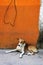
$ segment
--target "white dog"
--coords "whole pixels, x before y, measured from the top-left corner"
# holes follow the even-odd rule
[[[20,57],[22,57],[25,52],[24,51],[25,46],[26,44],[24,40],[23,39],[19,39],[19,42],[16,48],[17,49],[10,50],[5,52],[8,53],[9,53],[13,51],[17,51],[21,52]]]
[[[21,52],[20,57],[21,58],[24,54],[25,53],[28,55],[32,55],[38,52],[37,48],[35,46],[26,44],[26,42],[22,39],[20,38],[19,40],[18,38],[19,42],[16,48],[17,49],[10,50],[5,52],[8,53],[13,51],[17,51]]]

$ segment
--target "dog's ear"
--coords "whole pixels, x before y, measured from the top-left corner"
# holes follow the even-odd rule
[[[19,40],[19,38],[15,38],[18,40]]]
[[[24,40],[23,43],[26,43]]]
[[[26,43],[24,42],[26,41],[21,41],[22,44]]]

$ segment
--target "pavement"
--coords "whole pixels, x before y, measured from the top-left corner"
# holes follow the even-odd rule
[[[18,52],[7,53],[6,55],[5,51],[10,49],[0,49],[0,65],[43,65],[43,49],[40,49],[38,54],[29,56],[25,55],[24,54],[23,58],[19,58],[20,53],[19,52],[17,53]]]

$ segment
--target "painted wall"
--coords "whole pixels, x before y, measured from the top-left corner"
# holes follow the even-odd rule
[[[40,4],[40,0],[15,0],[15,3],[14,0],[12,0],[12,3],[11,0],[0,0],[0,48],[15,48],[18,42],[17,38],[22,38],[29,44],[30,43],[34,45],[36,45],[39,34],[39,26],[38,28],[39,24],[39,18]],[[16,5],[16,6],[15,7],[15,5]]]

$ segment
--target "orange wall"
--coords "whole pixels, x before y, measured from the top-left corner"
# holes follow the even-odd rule
[[[36,45],[39,34],[38,24],[39,22],[38,23],[39,17],[40,4],[40,0],[16,0],[15,3],[16,1],[17,15],[16,20],[14,25],[15,26],[9,25],[14,23],[14,20],[16,12],[14,6],[14,0],[12,0],[12,4],[11,2],[9,9],[5,18],[5,22],[9,24],[4,24],[4,16],[6,9],[9,4],[11,0],[0,0],[0,48],[15,48],[15,46],[16,46],[18,42],[17,38],[22,38],[28,42],[29,43]]]

